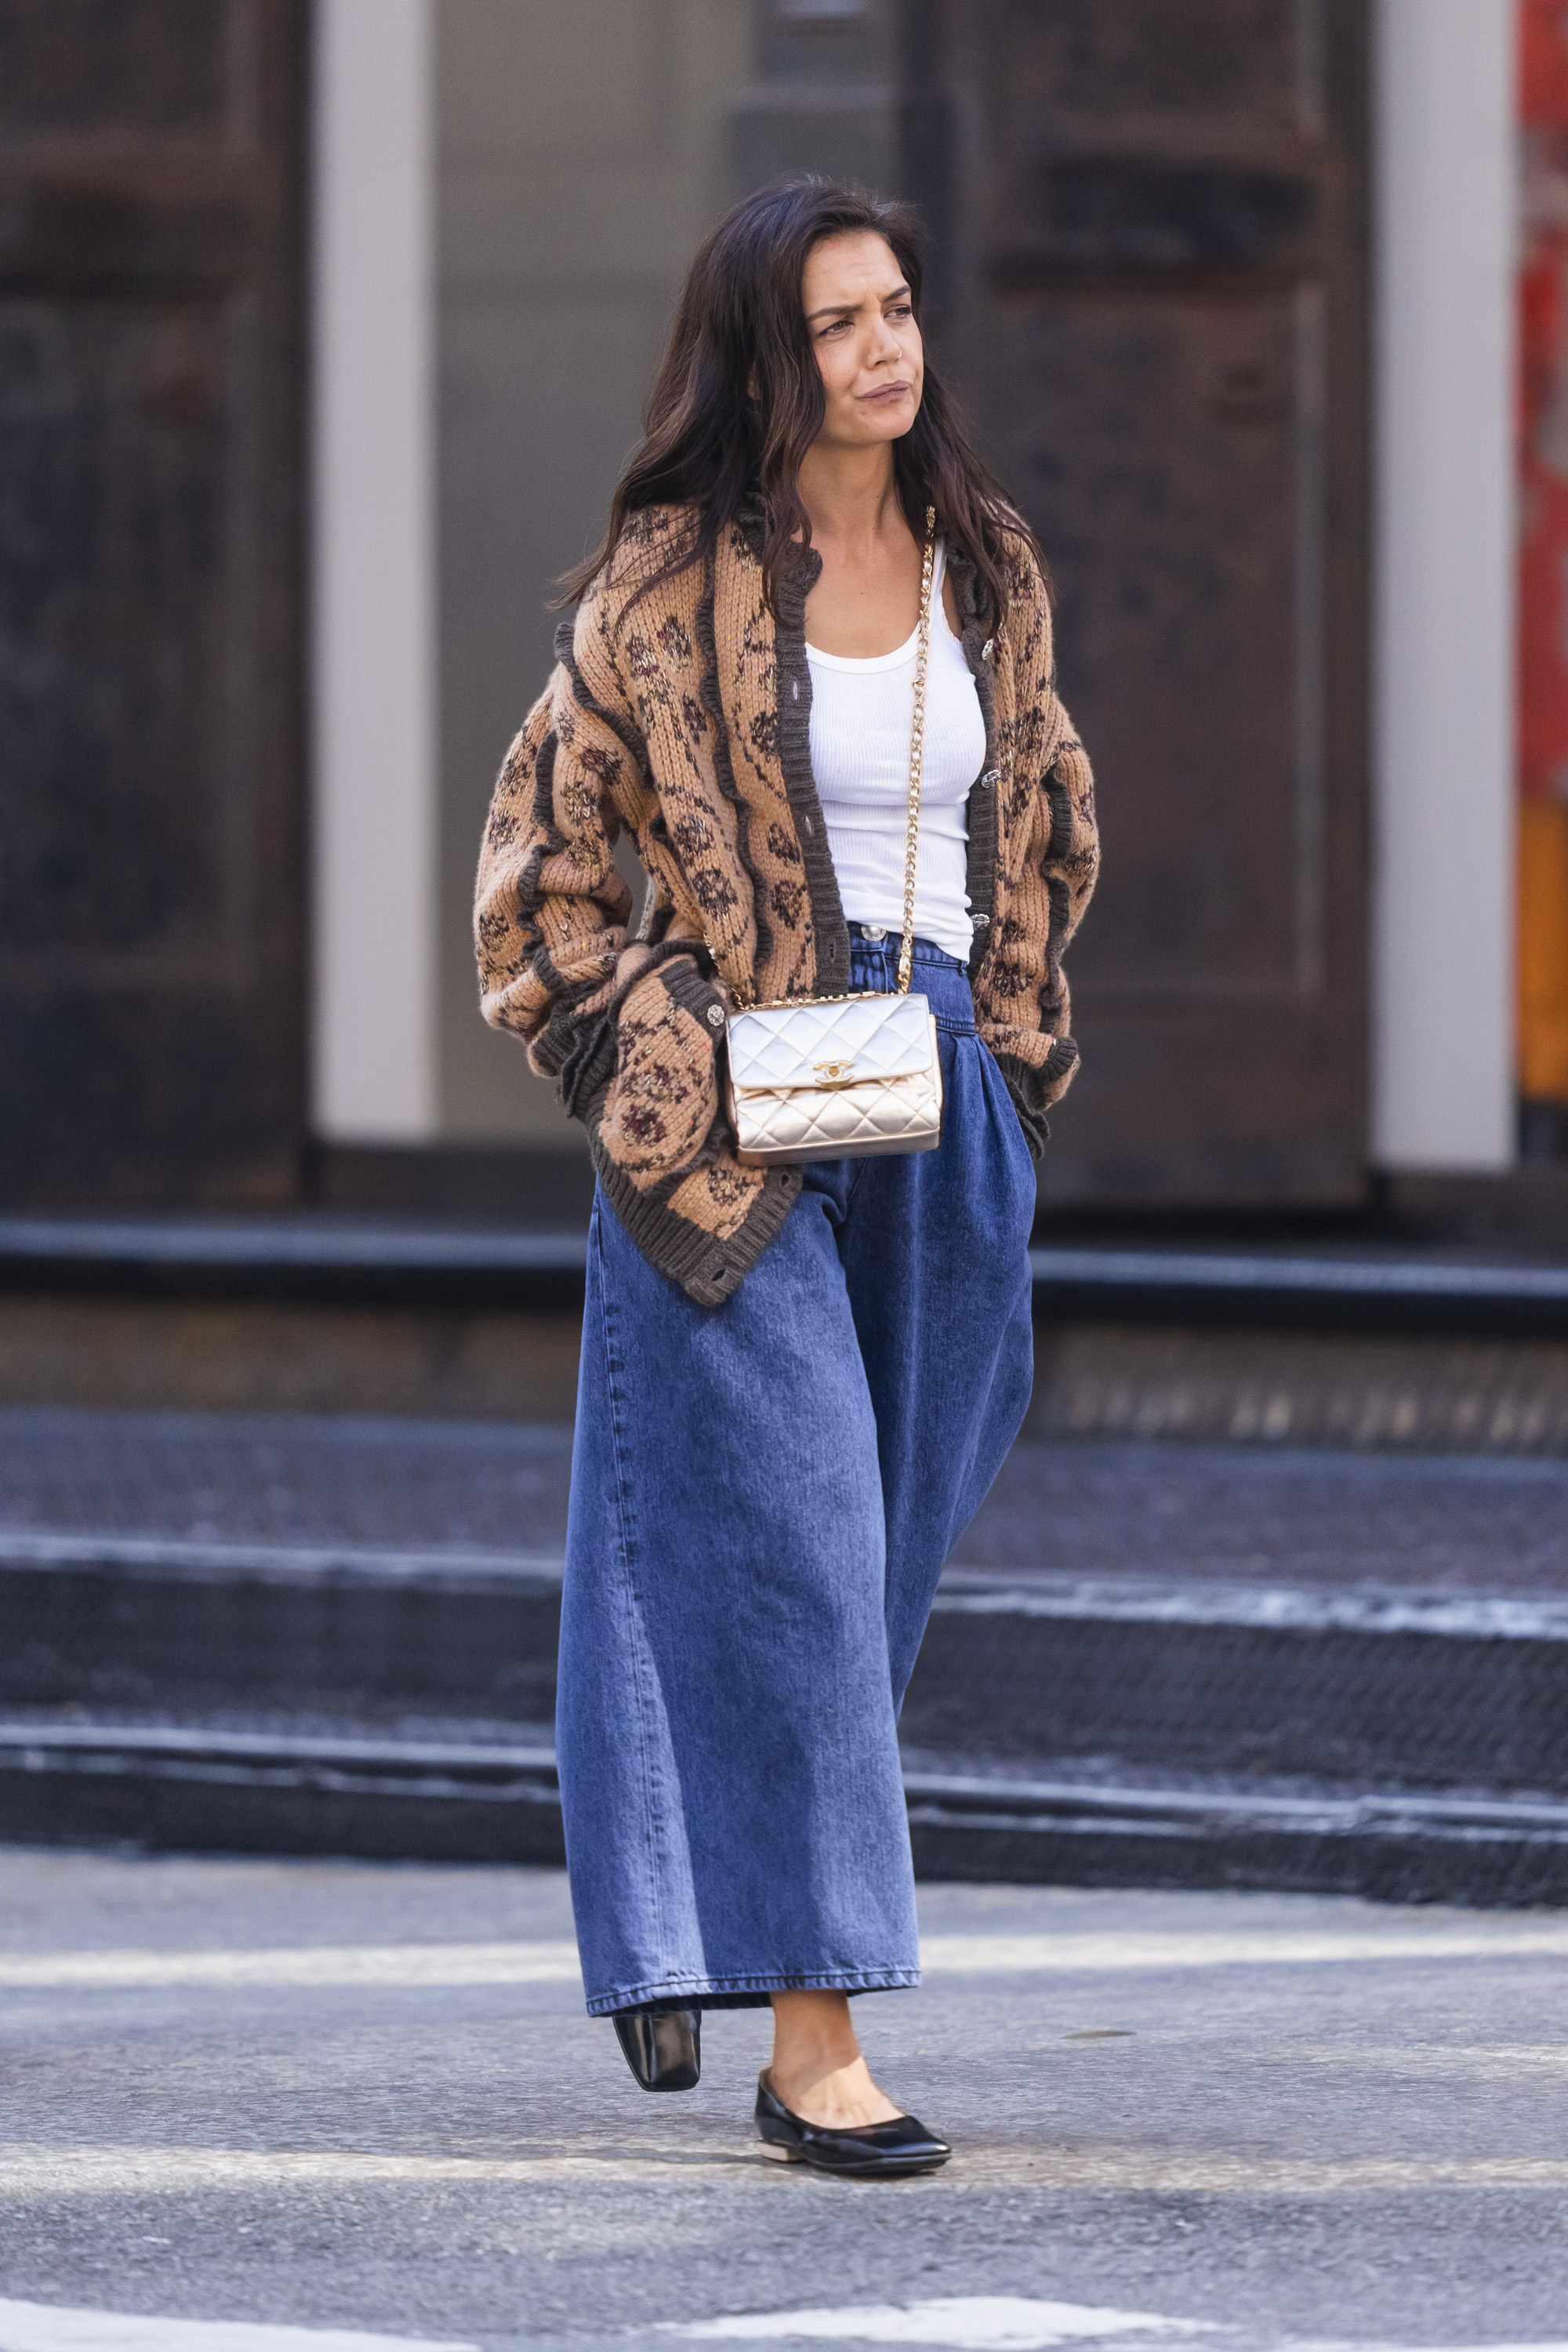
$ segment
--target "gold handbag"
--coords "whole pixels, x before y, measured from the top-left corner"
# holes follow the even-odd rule
[[[752,1166],[922,1151],[936,1148],[942,1138],[942,1090],[936,1024],[924,994],[911,993],[920,810],[934,563],[935,509],[928,508],[910,755],[902,929],[896,992],[861,992],[837,997],[786,999],[735,1012],[728,1023],[728,1102],[741,1164]]]

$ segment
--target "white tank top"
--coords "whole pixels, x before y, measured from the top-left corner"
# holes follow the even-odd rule
[[[862,659],[832,656],[807,645],[812,683],[809,748],[846,919],[898,932],[901,927],[910,743],[919,627],[903,646],[885,656]],[[934,572],[916,899],[916,931],[956,957],[967,961],[973,940],[966,889],[966,799],[984,765],[986,738],[975,685],[960,644],[946,622],[940,596],[945,553],[939,542]]]

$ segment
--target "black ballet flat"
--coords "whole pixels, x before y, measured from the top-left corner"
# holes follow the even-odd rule
[[[683,2009],[656,2012],[625,2011],[613,2013],[612,2021],[627,2063],[641,2086],[647,2092],[681,2092],[695,2088],[700,2079],[700,2011]]]
[[[892,2177],[934,2169],[949,2159],[951,2147],[928,2131],[916,2118],[906,2115],[880,2124],[839,2129],[816,2126],[788,2110],[772,2089],[766,2072],[760,2075],[755,2114],[757,2132],[770,2154],[847,2177]]]

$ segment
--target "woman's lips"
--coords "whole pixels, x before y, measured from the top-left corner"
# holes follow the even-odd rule
[[[868,402],[884,402],[909,394],[912,390],[912,383],[901,382],[897,383],[884,385],[870,393],[858,397]]]

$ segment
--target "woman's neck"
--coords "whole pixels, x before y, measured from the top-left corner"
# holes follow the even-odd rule
[[[814,445],[803,459],[797,479],[797,491],[810,524],[813,543],[820,549],[829,546],[850,557],[869,551],[889,537],[907,538],[910,534],[898,497],[891,446],[885,443],[868,447],[840,449]]]
[[[819,651],[849,658],[878,657],[902,646],[919,618],[922,554],[897,497],[890,446],[885,445],[833,451],[816,444],[803,463],[798,488],[822,567],[805,599],[806,642]]]

